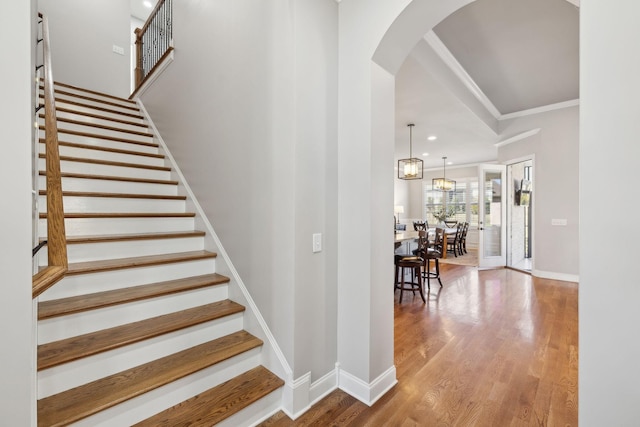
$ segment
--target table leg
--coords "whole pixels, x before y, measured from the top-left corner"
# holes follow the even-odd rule
[[[443,238],[443,243],[442,258],[445,259],[447,258],[447,235],[445,232]]]

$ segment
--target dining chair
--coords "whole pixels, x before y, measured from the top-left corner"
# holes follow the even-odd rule
[[[427,221],[422,222],[416,221],[413,222],[414,231],[428,230],[428,225]]]
[[[445,232],[444,228],[437,227],[435,230],[434,239],[431,243],[428,232],[419,232],[419,245],[417,253],[424,260],[423,271],[422,273],[423,277],[427,282],[427,289],[430,290],[430,279],[437,279],[441,287],[443,286],[440,278],[439,269],[439,260],[442,256],[443,252],[443,247]],[[434,260],[434,270],[431,269],[431,261]]]
[[[460,248],[461,248],[460,244],[462,237],[464,225],[463,223],[458,223],[456,227],[456,231],[454,237],[451,239],[447,238],[447,249],[446,247],[447,252],[452,252],[456,258],[459,255],[463,255]]]

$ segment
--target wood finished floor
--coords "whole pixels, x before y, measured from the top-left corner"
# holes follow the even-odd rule
[[[395,361],[398,383],[370,408],[340,390],[335,390],[294,422],[280,411],[260,426],[578,426],[578,286],[574,283],[535,278],[521,272],[505,269],[482,271],[465,266],[441,265],[444,288],[433,286],[424,305],[419,296],[405,293],[402,305],[395,303]]]

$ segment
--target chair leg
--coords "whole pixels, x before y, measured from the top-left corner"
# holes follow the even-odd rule
[[[420,270],[420,267],[416,267],[416,274],[418,282],[418,289],[421,297],[424,303],[426,303],[426,300],[424,295],[423,288],[422,274]]]
[[[443,285],[440,278],[439,269],[439,261],[436,257],[435,261],[435,265],[436,275],[437,279],[440,284],[441,287],[443,287]]]

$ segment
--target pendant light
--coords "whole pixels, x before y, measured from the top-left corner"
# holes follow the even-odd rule
[[[413,158],[412,153],[412,128],[416,125],[412,124],[408,124],[410,132],[410,154],[409,158],[403,159],[398,160],[398,178],[406,180],[421,179],[423,178],[423,161],[417,158]]]
[[[443,178],[432,178],[432,187],[434,190],[449,191],[454,191],[455,193],[456,187],[456,181],[448,179],[446,179],[446,162],[447,156],[442,157],[443,161]]]

